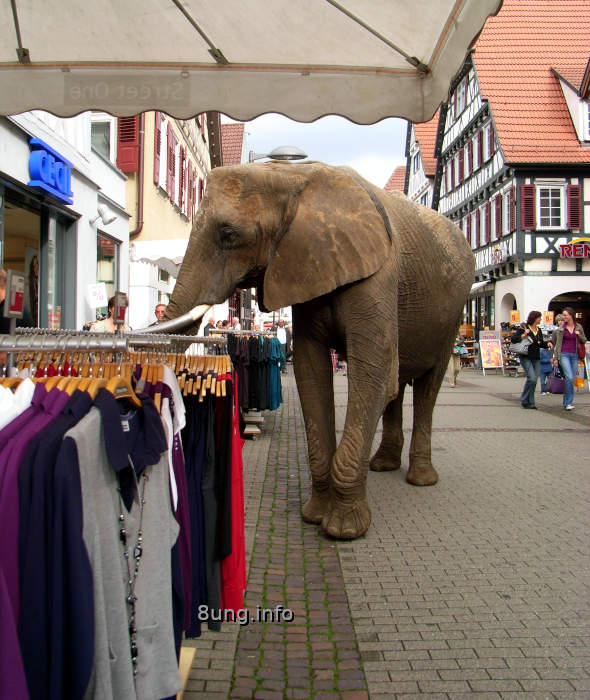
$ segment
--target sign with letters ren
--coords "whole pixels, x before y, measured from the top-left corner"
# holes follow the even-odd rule
[[[27,184],[31,187],[37,189],[65,204],[73,205],[73,193],[71,189],[71,171],[73,164],[39,138],[33,138],[28,141],[31,150],[29,158],[29,171],[31,179]]]
[[[581,259],[590,257],[590,238],[577,238],[566,244],[560,244],[560,254],[561,258],[568,258]]]

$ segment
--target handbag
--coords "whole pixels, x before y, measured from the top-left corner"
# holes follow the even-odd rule
[[[511,343],[509,346],[509,352],[516,354],[523,355],[527,355],[529,348],[533,341],[527,336],[520,341],[516,343]]]
[[[553,394],[564,394],[565,390],[565,379],[557,375],[559,371],[557,367],[554,367],[553,374],[547,377],[546,384],[549,392]]]
[[[577,351],[578,359],[582,361],[584,361],[585,360],[586,352],[585,344],[581,341],[579,337],[577,337],[578,342],[577,345]]]

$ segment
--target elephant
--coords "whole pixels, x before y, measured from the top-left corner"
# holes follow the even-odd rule
[[[403,394],[408,382],[413,384],[413,425],[406,481],[415,485],[432,485],[439,479],[431,460],[432,413],[475,271],[473,253],[461,230],[441,214],[411,201],[401,192],[386,192],[368,182],[349,167],[336,167],[313,161],[290,163],[273,161],[212,169],[194,224],[188,246],[166,314],[167,319],[189,318],[192,307],[224,302],[237,288],[256,288],[258,301],[263,310],[293,306],[293,366],[305,424],[312,492],[301,510],[304,521],[319,524],[328,537],[354,539],[367,532],[372,516],[365,491],[368,471],[396,470],[401,466]],[[336,440],[331,347],[347,359],[348,399],[344,432],[338,445]],[[381,416],[383,425],[382,442],[371,460],[372,443]]]

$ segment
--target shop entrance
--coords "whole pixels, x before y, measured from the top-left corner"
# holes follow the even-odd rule
[[[573,308],[576,314],[576,322],[580,323],[584,329],[584,332],[587,338],[590,338],[590,293],[581,291],[574,291],[560,294],[554,297],[549,304],[549,310],[556,314],[562,311],[565,306],[569,306]]]
[[[26,325],[39,326],[39,282],[41,239],[41,218],[40,207],[37,211],[22,206],[23,202],[18,202],[18,198],[11,196],[7,194],[4,209],[4,237],[2,249],[2,267],[20,272],[25,276],[24,298],[25,316],[23,320]],[[30,318],[27,317],[30,312]]]
[[[5,181],[0,186],[3,203],[0,207],[0,266],[5,269],[11,269],[24,274],[24,318],[17,321],[17,325],[51,328],[75,328],[76,270],[76,220],[64,214],[61,210],[46,203],[14,184]]]

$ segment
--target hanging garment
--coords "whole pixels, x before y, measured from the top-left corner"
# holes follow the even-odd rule
[[[89,680],[93,653],[93,607],[91,570],[86,556],[81,570],[68,572],[87,593],[82,610],[70,607],[68,580],[61,568],[63,557],[64,537],[73,525],[74,512],[59,515],[68,518],[67,531],[56,530],[54,480],[56,461],[64,434],[88,413],[92,404],[90,396],[85,392],[75,391],[59,415],[32,440],[22,461],[18,477],[19,499],[19,552],[20,610],[18,625],[20,644],[31,698],[82,698]],[[86,586],[81,585],[85,576]]]
[[[239,393],[238,378],[234,377],[233,395],[234,399],[231,432],[231,520],[232,524],[231,535],[231,552],[221,561],[221,605],[224,610],[231,610],[235,613],[244,608],[244,594],[246,587],[246,569],[244,519],[244,495],[242,449],[244,441],[240,438],[238,397]],[[228,375],[227,380],[231,380],[232,376]]]
[[[64,502],[76,494],[67,493],[65,483],[79,472],[83,509],[82,540],[78,542],[81,552],[85,544],[92,570],[94,587],[94,655],[91,678],[84,697],[99,700],[161,698],[173,695],[182,688],[177,666],[172,625],[171,551],[178,534],[178,525],[171,511],[166,443],[160,419],[151,400],[141,395],[142,409],[121,416],[119,405],[109,392],[101,389],[90,412],[66,434],[58,459],[59,479]],[[127,582],[130,574],[123,553],[126,547],[119,529],[124,529],[132,575],[134,562],[138,561],[138,571],[132,595],[136,596],[134,620],[130,618],[129,590]],[[130,625],[136,629],[136,651],[130,650]],[[136,652],[137,674],[134,682],[132,656]],[[136,547],[141,547],[139,558],[135,558]]]
[[[29,379],[24,379],[17,387],[14,393],[8,388],[0,386],[0,430],[6,426],[27,409],[31,404],[35,388],[35,384]]]

